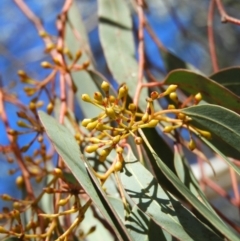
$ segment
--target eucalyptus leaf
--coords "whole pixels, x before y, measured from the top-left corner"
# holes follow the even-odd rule
[[[183,89],[186,93],[194,95],[200,92],[204,100],[210,103],[222,106],[232,110],[240,114],[240,98],[223,86],[212,80],[202,75],[186,70],[176,70],[169,73],[164,82],[165,85],[176,84],[182,91]]]
[[[144,132],[140,132],[142,137],[144,140],[156,161],[159,167],[168,179],[185,197],[204,217],[223,235],[230,240],[236,241],[239,239],[238,238],[231,228],[226,225],[221,219],[212,212],[200,201],[194,196],[182,182],[179,182],[179,179],[157,155],[148,142],[143,133]]]
[[[135,204],[147,215],[155,221],[160,227],[164,229],[173,236],[181,240],[223,240],[210,230],[189,211],[183,207],[181,203],[174,198],[171,194],[163,190],[151,173],[138,161],[132,155],[128,155],[129,159],[125,158],[125,164],[123,172],[121,174],[121,180],[125,190],[132,199]]]
[[[82,55],[80,60],[76,63],[81,64],[86,61],[90,61],[90,65],[89,68],[94,68],[92,55],[89,43],[88,36],[81,18],[80,12],[75,1],[74,0],[72,5],[68,13],[68,20],[66,26],[65,40],[69,49],[74,56],[78,50],[82,50]],[[76,97],[81,110],[86,117],[93,117],[94,115],[99,113],[99,109],[93,105],[85,104],[81,99],[82,94],[88,93],[92,93],[98,90],[95,85],[87,71],[83,70],[82,71],[72,72],[71,73],[72,78],[77,89]],[[66,62],[70,65],[73,61],[66,58]],[[76,33],[72,30],[74,29]]]
[[[239,96],[240,96],[240,67],[233,67],[229,68],[223,69],[216,73],[212,74],[209,78],[217,82],[225,87],[235,94]]]
[[[138,83],[138,64],[135,58],[135,49],[133,36],[131,12],[126,2],[117,0],[98,0],[99,12],[99,30],[100,40],[107,63],[108,66],[113,76],[119,85],[126,82],[128,86],[129,90],[129,94],[131,98],[135,95],[136,87]],[[146,108],[146,103],[144,98],[140,98],[139,103],[140,108],[142,109]],[[143,88],[142,93],[146,98],[147,94],[147,90]],[[143,78],[143,82],[146,82],[145,78]]]
[[[214,105],[199,105],[183,109],[182,112],[193,119],[188,123],[194,126],[203,128],[204,130],[209,131],[212,135],[213,140],[216,139],[216,141],[212,143],[215,145],[219,141],[226,143],[226,145],[230,146],[235,149],[235,153],[240,151],[240,115],[232,111],[222,107]],[[240,160],[240,153],[237,158]],[[210,141],[211,143],[211,138]]]
[[[99,196],[99,194],[95,188],[92,183],[92,179],[90,178],[85,166],[85,157],[81,154],[80,149],[77,143],[74,138],[70,133],[64,126],[59,124],[55,119],[40,110],[39,115],[40,119],[46,131],[46,132],[58,153],[62,158],[80,184],[98,208],[102,214],[107,220],[112,227],[119,240],[124,240],[121,236],[120,232],[113,221],[113,217],[109,216],[109,210],[107,210],[103,203],[103,200]]]
[[[156,237],[158,240],[165,241],[172,241],[172,236],[163,229],[158,226],[152,219],[137,207],[137,205],[134,205],[129,216],[128,217],[125,223],[125,224],[129,231],[134,241],[156,241]]]

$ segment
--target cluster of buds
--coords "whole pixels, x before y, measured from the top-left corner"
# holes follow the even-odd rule
[[[95,92],[92,98],[87,94],[82,94],[82,100],[96,106],[103,111],[98,116],[91,119],[83,119],[82,124],[91,134],[85,139],[88,144],[84,150],[88,153],[96,152],[98,155],[99,162],[104,162],[112,150],[115,149],[117,156],[116,160],[105,174],[105,175],[96,174],[100,179],[105,180],[112,172],[121,170],[123,165],[123,150],[125,141],[128,136],[132,135],[137,145],[142,144],[142,138],[137,135],[137,130],[145,128],[154,128],[161,121],[167,122],[173,125],[166,126],[163,131],[168,134],[175,129],[182,126],[186,126],[190,119],[179,111],[174,105],[178,105],[177,85],[170,85],[164,92],[160,93],[153,91],[150,96],[146,99],[147,105],[146,109],[144,113],[139,112],[135,104],[131,103],[127,106],[128,87],[125,83],[119,88],[116,97],[114,95],[110,95],[110,84],[104,80],[101,86],[102,92]],[[169,98],[173,100],[174,104],[169,105],[167,110],[156,112],[155,113],[153,101],[169,95]],[[175,113],[177,118],[176,119],[172,119],[165,115],[168,113]],[[188,147],[193,151],[193,140],[191,139]],[[197,95],[197,100],[200,101],[200,94]]]
[[[164,92],[160,93],[154,90],[146,100],[147,106],[144,113],[139,112],[135,104],[131,103],[127,106],[128,87],[125,83],[119,88],[116,97],[110,94],[110,84],[104,80],[101,86],[102,92],[95,92],[92,98],[86,94],[82,94],[82,100],[96,106],[103,111],[98,116],[91,119],[83,119],[82,124],[91,134],[85,139],[88,144],[85,150],[88,153],[96,152],[100,162],[104,162],[114,148],[117,154],[117,159],[103,176],[97,174],[101,179],[105,180],[112,172],[121,170],[123,165],[123,149],[126,138],[131,135],[134,139],[137,145],[142,144],[142,138],[137,135],[137,130],[145,128],[154,128],[159,122],[163,121],[171,124],[163,128],[163,132],[170,133],[181,126],[187,128],[190,134],[190,141],[188,145],[190,150],[194,150],[196,146],[191,134],[190,131],[193,131],[207,138],[211,137],[210,133],[193,127],[189,124],[190,118],[181,112],[181,109],[178,109],[179,104],[180,105],[176,91],[177,89],[177,85],[170,85]],[[167,110],[155,112],[153,102],[154,101],[167,96],[175,103],[169,105]],[[198,104],[202,98],[200,92],[194,96],[194,104]],[[169,113],[174,113],[177,118],[171,118],[166,115]]]

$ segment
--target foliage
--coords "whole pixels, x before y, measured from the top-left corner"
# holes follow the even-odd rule
[[[18,73],[26,94],[30,99],[28,106],[23,105],[18,98],[5,89],[0,88],[0,115],[5,127],[10,144],[0,147],[9,163],[16,162],[22,174],[16,178],[16,184],[22,191],[22,198],[18,199],[6,194],[1,194],[2,200],[12,203],[12,210],[4,209],[0,217],[2,221],[0,232],[5,240],[69,240],[96,240],[96,235],[101,236],[100,240],[214,240],[238,240],[239,227],[219,216],[207,199],[191,169],[189,163],[193,156],[201,162],[206,161],[214,169],[204,152],[204,148],[209,147],[212,155],[218,155],[226,162],[234,177],[240,174],[239,164],[240,158],[240,104],[239,87],[239,78],[234,78],[239,71],[237,67],[217,71],[210,77],[196,71],[177,68],[190,65],[171,53],[165,47],[159,46],[165,57],[166,69],[171,70],[162,81],[157,80],[146,64],[144,30],[148,31],[158,45],[159,41],[147,21],[144,11],[144,2],[140,0],[132,3],[132,8],[137,10],[139,24],[138,29],[133,30],[131,8],[125,1],[113,0],[98,0],[98,6],[100,39],[107,65],[119,88],[97,71],[85,31],[74,1],[66,0],[60,15],[56,21],[58,32],[57,39],[47,33],[42,24],[22,0],[15,1],[29,19],[33,22],[46,46],[45,52],[50,56],[52,62],[42,61],[42,67],[49,70],[48,77],[38,82],[22,69]],[[19,129],[12,129],[6,111],[5,102],[9,102],[17,106],[18,125]],[[22,145],[18,138],[29,133],[34,134],[32,140],[26,145]],[[138,61],[135,56],[134,34],[137,30]],[[76,106],[82,111],[84,118],[79,120],[76,111]],[[31,149],[37,142],[39,147],[31,153]],[[41,99],[44,93],[47,97],[47,101]],[[229,84],[229,78],[234,79]]]

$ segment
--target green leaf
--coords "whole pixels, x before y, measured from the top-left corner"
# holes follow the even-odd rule
[[[222,107],[214,105],[200,105],[191,107],[182,110],[182,112],[193,119],[188,123],[194,126],[199,127],[204,130],[209,131],[212,135],[212,139],[216,141],[212,143],[218,147],[216,142],[220,141],[226,145],[230,146],[235,149],[235,152],[239,152],[240,148],[240,115],[232,111]],[[238,155],[238,159],[240,159],[240,155]],[[223,153],[225,151],[220,149]]]
[[[121,215],[118,215],[118,214],[113,207],[109,201],[109,199],[106,194],[103,190],[100,184],[93,171],[93,169],[87,160],[85,160],[85,164],[86,166],[92,181],[93,185],[94,185],[100,199],[107,210],[110,214],[112,219],[115,224],[118,231],[120,233],[123,240],[131,240],[131,238],[126,228],[121,220]],[[118,209],[119,212],[121,212],[121,209]]]
[[[129,90],[129,94],[132,98],[135,94],[136,88],[138,81],[138,64],[135,58],[135,49],[133,36],[132,23],[131,13],[129,8],[125,1],[113,0],[98,0],[99,12],[99,29],[100,39],[104,54],[109,68],[115,79],[119,85],[125,82],[127,83]],[[145,99],[140,99],[140,107],[143,109],[145,108],[146,104]],[[143,91],[145,98],[147,95],[147,90],[144,89]],[[146,82],[145,78],[143,81]],[[144,107],[142,108],[142,103]]]
[[[199,201],[188,189],[182,182],[180,182],[178,178],[168,167],[157,155],[150,145],[142,132],[141,131],[141,135],[148,147],[156,161],[159,167],[163,172],[168,179],[176,187],[195,208],[221,233],[227,238],[230,240],[236,241],[239,239],[231,229],[230,227],[226,226],[226,224],[222,222],[220,218],[218,217]],[[207,239],[202,239],[205,240],[209,240]]]
[[[239,96],[240,96],[240,67],[233,67],[229,68],[223,69],[216,73],[215,73],[209,77],[211,79],[217,82],[225,87],[235,94]]]
[[[80,60],[76,63],[81,64],[86,61],[90,61],[90,67],[88,68],[93,68],[93,63],[92,55],[88,39],[88,36],[86,32],[85,27],[82,21],[77,5],[74,0],[73,3],[68,13],[68,20],[66,26],[66,30],[65,39],[67,46],[70,50],[73,55],[79,50],[83,51]],[[94,115],[99,113],[99,109],[93,105],[87,104],[81,100],[81,96],[86,93],[90,94],[95,92],[97,89],[95,84],[92,80],[90,76],[87,71],[78,71],[76,72],[71,72],[71,76],[77,89],[76,97],[79,105],[85,117],[93,117]],[[66,62],[70,65],[73,61],[66,58]],[[74,34],[72,27],[78,33]]]
[[[180,153],[181,148],[179,143],[179,145],[174,147],[174,164],[177,175],[182,182],[192,193],[194,195],[198,198],[202,198],[201,199],[206,207],[216,214],[214,210],[211,206],[207,200],[198,183],[198,182],[195,177],[190,166],[189,165],[183,152]],[[186,150],[184,151],[188,151],[190,150]]]
[[[204,100],[210,103],[222,106],[232,110],[240,114],[240,98],[223,86],[208,78],[202,75],[186,70],[177,70],[172,72],[165,78],[164,84],[168,85],[173,84],[178,84],[179,88],[185,91],[186,93],[194,95],[200,92]]]
[[[129,216],[128,217],[125,223],[125,224],[134,240],[139,241],[156,241],[156,236],[158,240],[165,241],[172,241],[172,236],[163,229],[162,229],[147,215],[142,211],[135,205],[134,205]]]
[[[92,183],[92,179],[90,178],[85,166],[85,157],[81,154],[80,149],[76,142],[74,138],[70,133],[64,126],[59,124],[55,119],[41,111],[40,110],[39,115],[40,119],[47,133],[55,148],[58,153],[62,158],[72,172],[75,177],[100,211],[112,227],[116,235],[118,236],[119,240],[122,240],[120,232],[116,226],[116,222],[112,221],[115,219],[109,215],[109,212],[103,204],[103,200],[99,196],[99,194],[95,188]]]
[[[128,155],[129,159],[125,158],[125,164],[123,172],[121,174],[121,181],[126,191],[136,205],[147,215],[155,221],[158,225],[177,238],[181,240],[223,240],[210,230],[190,212],[182,206],[182,204],[178,201],[169,193],[163,190],[151,173],[141,164],[136,160],[134,156]]]

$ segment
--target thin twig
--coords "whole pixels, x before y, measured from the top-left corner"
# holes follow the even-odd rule
[[[214,10],[215,2],[216,1],[212,0],[210,2],[208,14],[207,26],[208,32],[208,39],[210,54],[211,59],[213,67],[213,71],[216,72],[219,70],[217,59],[216,50],[214,40],[213,26]]]

